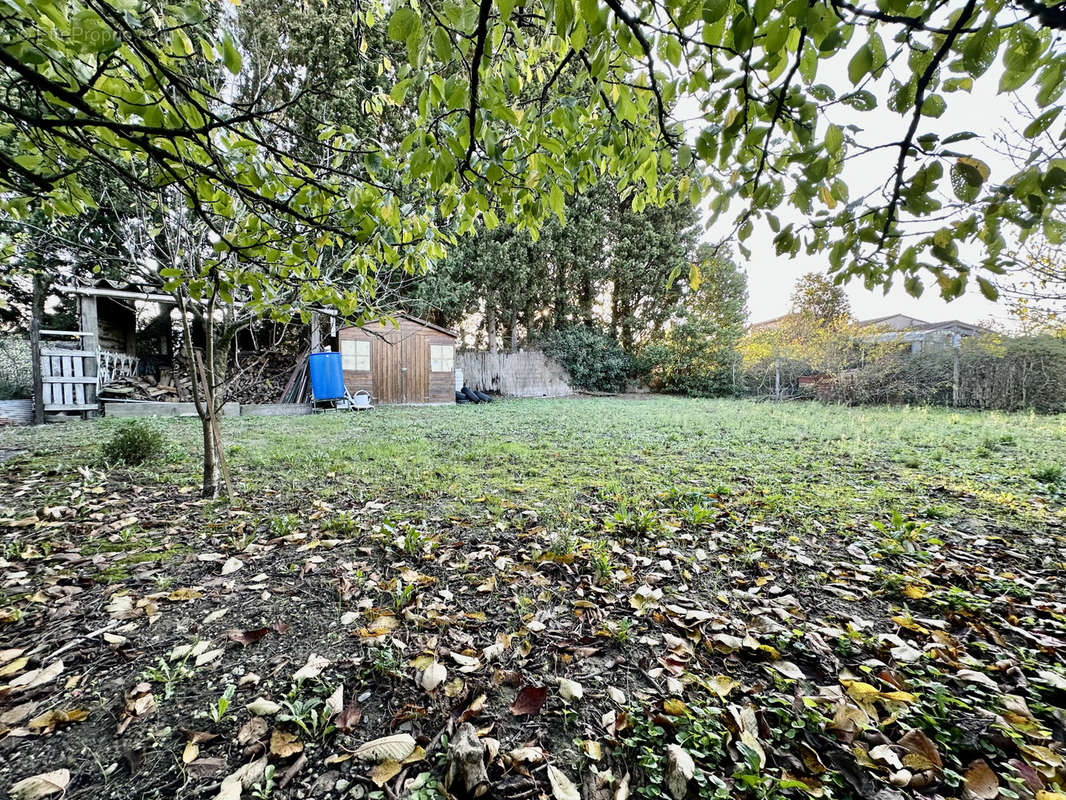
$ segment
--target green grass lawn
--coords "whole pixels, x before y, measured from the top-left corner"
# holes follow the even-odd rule
[[[276,771],[274,798],[327,790],[334,796],[437,796],[450,737],[468,719],[501,748],[488,765],[495,792],[552,791],[548,763],[596,797],[624,782],[647,798],[672,796],[817,797],[979,796],[993,778],[1005,798],[1065,790],[1062,744],[1066,702],[1066,512],[1066,417],[659,398],[506,401],[484,406],[382,408],[357,414],[224,420],[223,429],[238,495],[234,503],[198,499],[199,431],[197,420],[158,420],[168,442],[164,458],[139,468],[108,467],[99,449],[120,423],[108,420],[0,432],[0,575],[0,716],[1,786],[48,769],[71,769],[70,797],[200,795],[245,763],[267,758]],[[367,764],[344,755],[369,739],[408,732],[427,754],[407,764]],[[267,719],[258,751],[240,732],[253,716],[244,706],[259,695],[283,705]],[[63,671],[39,686],[19,687],[20,677],[60,660]],[[340,684],[359,712],[334,718],[326,702]],[[319,676],[292,679],[312,653],[329,660]],[[530,743],[546,754],[527,763],[506,754]],[[184,730],[211,734],[190,760]],[[268,747],[275,731],[300,743],[300,752]],[[232,684],[232,711],[208,715]],[[514,702],[544,701],[533,714],[515,714]],[[84,720],[41,715],[84,710]],[[152,708],[134,712],[147,691]]]

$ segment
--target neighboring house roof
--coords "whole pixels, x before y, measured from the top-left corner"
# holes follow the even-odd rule
[[[899,313],[864,320],[857,320],[854,324],[858,327],[878,327],[886,329],[883,333],[930,333],[938,331],[948,331],[966,336],[987,334],[993,331],[981,326],[957,320],[950,320],[930,322]],[[793,312],[778,317],[752,324],[749,329],[754,332],[776,328],[786,321],[795,316]]]
[[[984,327],[961,321],[957,319],[929,322],[901,314],[896,314],[878,318],[857,321],[856,325],[860,327],[884,327],[896,332],[921,332],[930,333],[938,331],[948,331],[965,335],[981,335],[994,332]]]
[[[753,332],[761,330],[777,328],[782,323],[793,316],[795,315],[791,312],[781,316],[751,324],[749,329]]]

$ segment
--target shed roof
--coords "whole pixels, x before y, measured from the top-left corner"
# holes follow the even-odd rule
[[[438,325],[405,312],[395,312],[392,316],[397,319],[402,318],[421,326],[427,327],[453,338],[459,338],[459,332],[451,330]],[[344,325],[341,329],[347,328],[362,327],[354,325]]]

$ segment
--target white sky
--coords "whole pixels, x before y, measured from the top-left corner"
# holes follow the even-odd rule
[[[981,79],[976,80],[972,93],[958,92],[943,95],[949,108],[940,119],[923,118],[917,134],[932,131],[944,135],[967,130],[982,135],[982,139],[958,143],[951,148],[987,161],[991,169],[990,181],[1001,181],[1016,171],[1007,159],[987,147],[995,133],[1004,131],[1006,119],[1019,119],[1014,95],[998,95],[996,91],[1002,69],[998,61]],[[882,290],[868,291],[858,279],[845,285],[855,316],[860,319],[902,313],[929,321],[956,319],[974,323],[993,321],[1006,326],[1011,322],[1005,301],[991,302],[983,298],[972,278],[966,294],[948,303],[940,297],[931,274],[921,276],[927,288],[919,300],[904,292],[901,282],[885,295]],[[756,223],[755,233],[744,243],[753,252],[749,262],[737,253],[740,265],[747,270],[749,293],[749,318],[753,323],[788,313],[794,281],[805,272],[827,272],[828,254],[806,255],[803,251],[794,259],[776,256],[772,244],[772,231]],[[865,86],[878,97],[879,107],[869,113],[837,108],[831,120],[839,125],[853,123],[865,129],[854,136],[868,146],[900,140],[909,119],[886,108],[891,75],[887,74],[874,84]],[[843,177],[854,198],[883,185],[893,169],[898,150],[886,149],[850,161]],[[818,81],[832,85],[840,93],[852,88],[845,74],[850,52],[819,63]],[[729,234],[740,205],[735,203],[727,214],[707,233],[708,240],[716,241]],[[783,222],[802,220],[796,212],[787,213],[783,205],[777,212]],[[908,159],[908,175],[915,170],[915,159]],[[865,36],[858,32],[852,46],[865,41]],[[824,135],[824,127],[820,126],[819,139]]]

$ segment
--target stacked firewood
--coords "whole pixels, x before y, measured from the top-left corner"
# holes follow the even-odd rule
[[[284,352],[265,351],[257,353],[241,353],[236,365],[230,364],[223,394],[227,402],[248,403],[275,403],[280,401],[293,373],[295,356]],[[185,359],[178,356],[173,367],[159,369],[158,377],[148,375],[119,377],[101,389],[100,396],[105,399],[142,400],[164,402],[192,402],[192,380]]]
[[[158,377],[150,375],[124,376],[115,379],[103,387],[98,395],[105,399],[142,400],[165,402],[174,402],[191,401],[192,397],[191,381],[184,375],[176,375],[174,369],[160,369]]]

